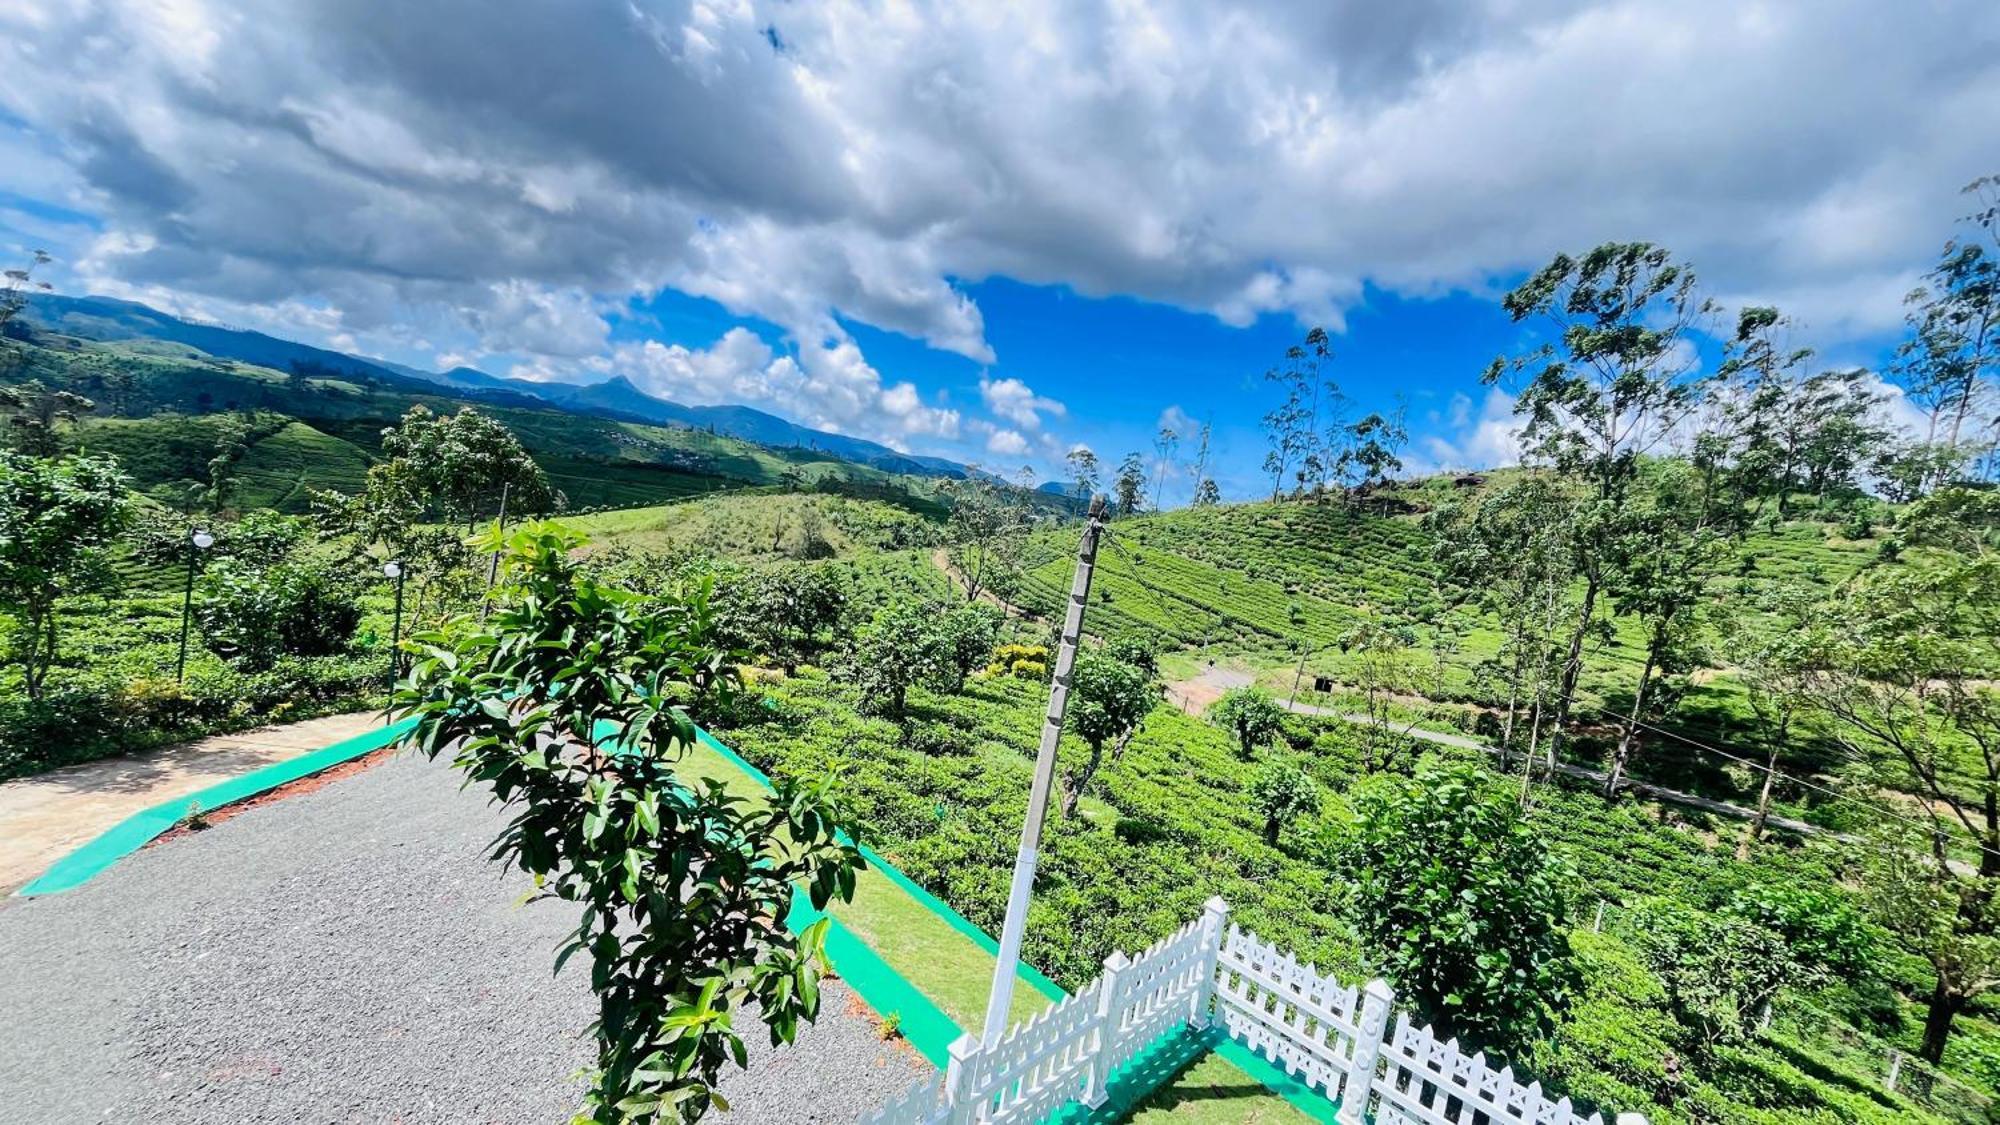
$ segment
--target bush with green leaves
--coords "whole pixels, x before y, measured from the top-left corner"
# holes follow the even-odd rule
[[[939,686],[951,671],[950,649],[934,607],[906,600],[886,606],[858,636],[850,665],[851,679],[860,692],[859,709],[863,714],[882,716],[900,723],[908,716],[908,693],[913,686]]]
[[[1280,733],[1285,712],[1267,692],[1255,687],[1231,689],[1207,711],[1207,716],[1211,722],[1231,732],[1235,738],[1240,755],[1247,759],[1253,756],[1257,748],[1267,744]]]
[[[111,583],[107,550],[131,516],[127,484],[114,458],[85,456],[51,459],[0,451],[0,610],[12,617],[12,635],[8,638],[11,659],[22,667],[24,694],[37,700],[57,654],[57,603],[64,596],[101,590]]]
[[[327,656],[343,652],[350,643],[361,617],[358,583],[316,559],[296,558],[263,568],[236,558],[221,558],[204,569],[196,589],[194,611],[210,648],[248,670],[268,669],[282,656]]]
[[[985,665],[993,653],[999,638],[1002,616],[998,609],[984,602],[971,602],[956,606],[943,614],[939,622],[944,648],[945,676],[950,682],[950,689],[954,694],[963,690],[966,678],[975,670]]]
[[[688,704],[731,687],[736,655],[713,646],[713,618],[704,604],[643,596],[590,579],[572,558],[583,537],[559,525],[536,523],[488,541],[503,553],[504,581],[485,620],[467,616],[411,639],[413,665],[395,700],[397,712],[417,718],[413,741],[427,755],[449,754],[468,778],[485,784],[514,814],[495,845],[494,856],[534,876],[538,895],[578,905],[578,926],[557,957],[557,970],[574,954],[587,954],[598,1004],[597,1059],[585,1113],[594,1122],[692,1121],[727,1105],[713,1089],[725,1064],[747,1062],[738,1020],[762,1020],[774,1045],[793,1041],[800,1021],[817,1017],[828,919],[792,935],[783,926],[796,883],[816,908],[851,897],[863,860],[826,774],[811,782],[780,780],[767,801],[731,796],[719,781],[684,776],[676,766],[698,742]]]
[[[1283,826],[1301,816],[1309,816],[1318,812],[1321,800],[1319,788],[1309,773],[1293,764],[1275,762],[1266,765],[1251,783],[1250,794],[1257,811],[1265,817],[1264,835],[1267,842],[1276,845]]]
[[[1114,757],[1122,757],[1124,747],[1159,700],[1160,692],[1156,681],[1146,669],[1106,652],[1085,650],[1078,653],[1072,669],[1066,725],[1088,748],[1087,758],[1062,774],[1062,815],[1071,816],[1101,765],[1106,744],[1114,746]]]
[[[1478,766],[1425,756],[1412,776],[1376,775],[1353,792],[1354,823],[1331,857],[1365,953],[1409,1005],[1439,1033],[1502,1048],[1518,1046],[1546,1028],[1568,994],[1573,978],[1565,929],[1566,866],[1552,856],[1502,782]]]

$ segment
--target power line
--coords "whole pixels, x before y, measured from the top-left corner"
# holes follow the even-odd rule
[[[1826,796],[1862,808],[1930,834],[1949,838],[1952,834],[1938,825],[1900,814],[1891,809],[1794,776],[1760,762],[1740,756],[1681,734],[1609,710],[1598,704],[1588,703],[1554,689],[1550,689],[1551,694],[1568,700],[1572,705],[1609,717],[1613,720],[1718,756]],[[1978,851],[2000,857],[2000,851],[1972,840],[1970,845]]]

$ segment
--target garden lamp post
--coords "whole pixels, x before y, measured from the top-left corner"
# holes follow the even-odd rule
[[[382,567],[384,575],[395,582],[394,607],[388,683],[389,689],[393,693],[400,668],[400,629],[403,607],[404,585],[406,575],[402,562],[392,559]]]
[[[214,536],[206,529],[195,529],[189,534],[188,563],[184,592],[183,613],[180,635],[176,674],[177,682],[183,682],[188,646],[192,590],[198,563],[199,553],[207,550],[215,544]]]

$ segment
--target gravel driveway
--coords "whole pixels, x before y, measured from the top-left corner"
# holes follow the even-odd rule
[[[74,892],[0,902],[0,1115],[20,1122],[560,1122],[578,1105],[592,1004],[582,957],[552,976],[552,953],[574,915],[560,902],[517,906],[527,881],[481,858],[503,818],[444,766],[403,754],[365,772],[234,817],[211,830],[149,847]],[[751,1071],[730,1075],[722,1090],[736,1110],[713,1120],[743,1122],[849,1122],[929,1070],[911,1050],[877,1040],[872,1019],[848,989],[830,981],[820,1020],[794,1048],[773,1052],[751,1035]]]

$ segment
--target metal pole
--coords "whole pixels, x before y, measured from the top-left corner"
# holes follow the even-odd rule
[[[198,549],[195,544],[191,533],[188,537],[186,545],[188,562],[184,592],[183,615],[180,634],[176,676],[177,682],[184,682],[184,673],[188,647],[192,589],[195,576]]]
[[[1078,640],[1091,582],[1099,537],[1103,527],[1104,497],[1092,497],[1088,521],[1080,541],[1070,597],[1063,626],[1020,844],[1013,872],[1008,904],[985,1018],[982,1042],[989,1047],[998,1042],[1006,1029],[1038,854],[1039,839],[1046,814]]]
[[[404,599],[404,586],[407,575],[407,568],[399,567],[396,579],[392,633],[392,641],[388,689],[393,694],[400,671],[400,628]]]

